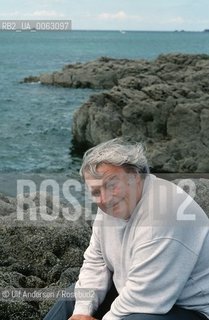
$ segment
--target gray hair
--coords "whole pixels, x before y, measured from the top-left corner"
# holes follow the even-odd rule
[[[98,177],[97,169],[99,165],[103,163],[112,165],[117,166],[123,166],[125,170],[134,171],[143,175],[149,173],[149,169],[146,158],[144,154],[144,149],[141,143],[135,142],[125,141],[121,138],[117,138],[104,142],[86,151],[83,158],[83,162],[80,171],[80,175],[84,178],[84,172],[89,172],[93,177]]]

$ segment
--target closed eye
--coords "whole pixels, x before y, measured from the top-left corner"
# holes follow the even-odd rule
[[[91,193],[91,194],[93,197],[97,197],[100,196],[100,190],[93,190]]]

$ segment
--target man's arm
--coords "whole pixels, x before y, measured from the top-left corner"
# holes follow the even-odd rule
[[[97,221],[96,226],[93,226],[93,230],[89,246],[84,254],[84,260],[83,265],[80,271],[79,278],[76,284],[75,289],[75,295],[76,301],[73,316],[80,317],[80,315],[86,315],[91,316],[97,309],[104,299],[107,292],[111,284],[111,278],[112,274],[105,263],[101,250],[100,235],[100,228]],[[73,320],[78,320],[77,318],[73,318]]]

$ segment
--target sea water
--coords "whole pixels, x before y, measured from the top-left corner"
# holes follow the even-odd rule
[[[184,53],[204,53],[209,54],[209,33],[205,32],[154,32],[86,31],[52,32],[31,32],[0,32],[0,168],[0,173],[25,172],[54,172],[72,173],[78,170],[81,160],[70,153],[72,136],[71,131],[73,113],[96,91],[88,89],[75,89],[47,86],[36,83],[21,83],[24,77],[59,70],[66,64],[93,60],[102,56],[117,58],[146,59],[154,59],[160,54],[179,52]]]

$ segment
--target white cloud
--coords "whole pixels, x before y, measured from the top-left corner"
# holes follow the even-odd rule
[[[186,21],[180,16],[179,16],[172,18],[168,21],[166,22],[173,24],[173,23],[176,24],[182,24]]]
[[[205,24],[206,26],[209,25],[209,19],[195,19],[197,20],[193,20],[198,24]]]
[[[127,14],[123,11],[119,11],[115,13],[109,13],[105,12],[98,15],[97,18],[97,19],[102,20],[131,20],[129,19],[134,20],[141,20],[142,22],[143,18],[142,16],[134,15],[129,15]]]
[[[21,15],[22,14],[18,11],[13,11],[11,12],[4,12],[6,13],[2,12],[0,13],[0,17],[8,17],[4,19],[11,18],[15,18]]]
[[[119,11],[116,13],[102,13],[98,15],[98,18],[102,20],[113,20],[117,19],[118,20],[122,20],[127,18],[127,14],[123,11]]]
[[[62,0],[42,0],[43,2],[50,3],[63,3],[66,1]]]
[[[9,12],[5,13],[0,13],[0,17],[4,17],[4,19],[46,19],[51,18],[58,19],[66,17],[62,12],[58,12],[54,10],[42,10],[38,11],[39,10],[32,12],[28,12],[22,13],[18,11]]]
[[[42,3],[46,4],[50,4],[48,5],[52,4],[56,3],[54,4],[59,3],[57,4],[61,3],[65,3],[65,0],[36,0],[36,5],[37,3],[44,4]],[[34,0],[28,0],[28,2],[34,3]]]
[[[179,16],[175,16],[177,17],[164,18],[166,17],[152,17],[151,21],[157,25],[166,26],[166,25],[170,27],[181,27],[189,22],[187,21],[189,20],[185,20],[183,17]]]
[[[35,11],[32,13],[30,13],[26,14],[25,12],[24,16],[38,18],[62,18],[66,16],[62,13],[52,10],[52,11],[45,10],[41,10],[39,11]]]

